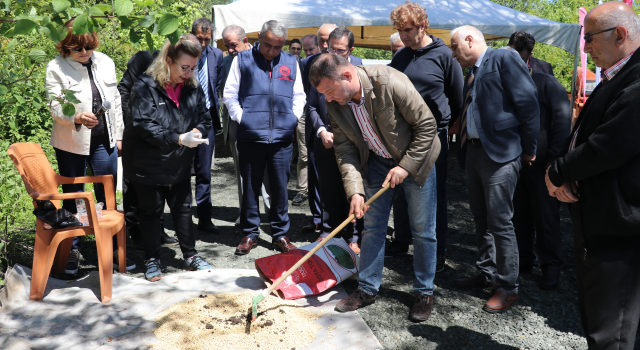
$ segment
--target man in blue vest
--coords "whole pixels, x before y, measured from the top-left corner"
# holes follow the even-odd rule
[[[284,252],[296,249],[286,236],[289,228],[287,183],[289,179],[292,156],[292,145],[298,120],[302,115],[306,99],[296,58],[292,55],[282,50],[287,38],[287,28],[275,19],[264,23],[259,34],[259,39],[252,49],[240,52],[232,63],[225,87],[223,101],[229,112],[230,118],[239,124],[236,135],[239,154],[240,171],[243,179],[243,193],[240,225],[245,236],[236,250],[237,255],[246,255],[257,244],[260,220],[258,208],[258,200],[265,168],[268,173],[271,191],[271,208],[269,216],[274,248]]]
[[[198,63],[197,78],[205,93],[206,105],[209,109],[213,124],[208,136],[210,143],[198,145],[193,162],[195,174],[195,188],[199,230],[219,234],[219,229],[212,223],[211,216],[212,203],[211,198],[211,170],[215,141],[215,136],[218,131],[223,131],[220,123],[218,93],[221,81],[222,59],[222,50],[210,46],[212,38],[212,22],[205,17],[194,20],[192,27],[192,34],[196,36],[203,49],[203,54]]]

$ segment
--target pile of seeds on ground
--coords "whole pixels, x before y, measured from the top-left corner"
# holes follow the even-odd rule
[[[283,300],[272,296],[267,297],[258,306],[258,319],[250,323],[252,299],[256,292],[240,293],[206,294],[175,305],[162,312],[156,320],[157,326],[154,332],[159,341],[150,346],[155,349],[187,350],[196,349],[247,349],[282,350],[300,349],[315,339],[317,331],[323,327],[313,322],[321,315],[310,312],[295,302]]]

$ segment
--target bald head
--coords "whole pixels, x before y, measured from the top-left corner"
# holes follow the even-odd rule
[[[323,24],[319,29],[317,34],[318,46],[324,54],[328,52],[328,44],[329,36],[332,31],[338,27],[337,25],[333,24]]]
[[[585,18],[584,28],[585,36],[585,43],[584,52],[589,54],[596,65],[604,69],[608,69],[620,60],[635,50],[640,46],[640,20],[631,7],[622,2],[612,1],[595,7],[590,11]]]

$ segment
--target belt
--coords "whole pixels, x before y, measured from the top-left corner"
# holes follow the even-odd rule
[[[482,145],[481,141],[478,137],[478,139],[469,139],[470,144],[476,147],[481,147]]]

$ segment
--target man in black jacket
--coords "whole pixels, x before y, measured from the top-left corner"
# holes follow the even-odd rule
[[[448,222],[447,215],[446,183],[448,150],[448,127],[452,116],[458,116],[461,112],[463,104],[463,74],[459,63],[452,56],[452,52],[442,40],[427,33],[428,25],[427,13],[422,6],[414,2],[406,2],[393,10],[390,16],[394,26],[398,31],[405,48],[397,52],[390,65],[407,75],[434,115],[438,124],[438,134],[441,145],[441,151],[436,163],[437,201],[436,223],[437,251],[437,261],[436,272],[443,271],[445,264],[446,239]],[[412,235],[410,231],[407,204],[403,188],[396,191],[393,205],[394,213],[395,240],[385,249],[385,256],[393,256],[407,253],[409,246],[412,242]]]
[[[530,74],[537,89],[540,112],[540,132],[538,138],[536,158],[532,165],[522,167],[513,197],[514,215],[512,220],[518,243],[520,262],[520,274],[531,273],[536,256],[534,252],[534,240],[536,243],[537,251],[543,276],[538,285],[543,289],[554,289],[558,286],[560,272],[562,265],[562,250],[560,216],[560,202],[555,198],[548,195],[544,180],[546,168],[556,159],[565,153],[568,145],[571,126],[571,114],[570,103],[565,89],[553,75],[535,72],[529,67]],[[502,48],[518,53],[514,48],[507,46]],[[516,41],[523,39],[522,35]]]
[[[570,205],[574,231],[578,297],[583,329],[590,349],[633,349],[640,313],[640,143],[637,136],[640,131],[640,51],[640,21],[631,7],[619,2],[607,2],[592,9],[586,16],[584,26],[585,50],[603,71],[603,81],[594,89],[574,125],[567,154],[553,162],[546,177],[549,194]]]

